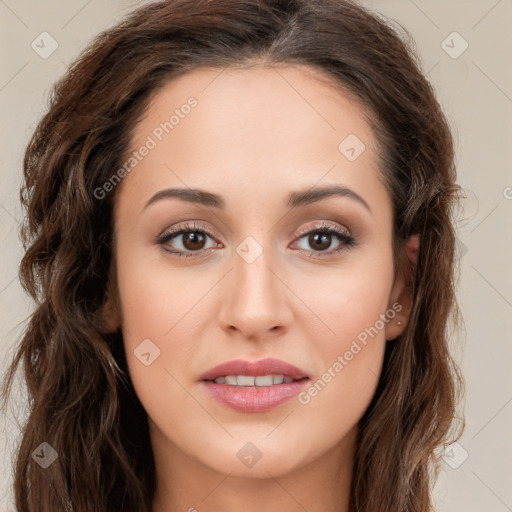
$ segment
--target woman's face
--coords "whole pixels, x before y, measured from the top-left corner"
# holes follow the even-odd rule
[[[157,464],[172,458],[223,473],[261,478],[281,475],[314,462],[341,460],[351,455],[358,423],[373,397],[380,374],[386,341],[399,335],[407,322],[400,302],[403,286],[400,276],[394,281],[392,249],[392,203],[380,179],[374,136],[357,102],[316,79],[312,71],[302,67],[281,67],[223,71],[200,69],[175,79],[156,94],[133,136],[131,160],[127,160],[115,207],[117,275],[121,324],[129,370],[136,392],[149,417],[150,432]],[[278,367],[220,369],[216,374],[243,376],[218,383],[202,381],[204,374],[221,363],[237,360],[256,362],[270,357],[297,367],[307,379],[279,384],[281,377],[253,380],[249,376],[286,375],[290,370]],[[328,187],[338,187],[338,193],[325,193]],[[321,233],[325,226],[334,233]]]

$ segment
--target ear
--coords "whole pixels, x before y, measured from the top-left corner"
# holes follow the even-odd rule
[[[390,295],[388,308],[397,311],[396,315],[391,321],[386,324],[386,340],[393,340],[403,333],[408,322],[412,306],[412,286],[416,270],[419,252],[419,235],[416,234],[411,236],[406,242],[405,253],[400,255],[399,267],[395,279]],[[391,306],[395,303],[395,307]],[[400,310],[398,304],[401,306]]]
[[[107,293],[107,297],[105,302],[101,308],[100,311],[101,322],[103,327],[104,332],[111,333],[116,331],[120,327],[121,323],[119,309],[117,302],[114,298],[113,292],[109,290]]]

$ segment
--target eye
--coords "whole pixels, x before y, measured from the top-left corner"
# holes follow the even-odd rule
[[[306,249],[302,249],[313,254],[309,257],[316,258],[321,257],[319,258],[334,256],[355,245],[355,240],[349,233],[344,231],[339,228],[332,225],[324,223],[320,226],[302,233],[298,240],[305,239],[306,244],[313,248],[313,251]],[[325,250],[332,246],[333,241],[338,241],[338,245],[337,249]]]
[[[196,257],[198,253],[212,248],[205,247],[207,238],[212,238],[210,234],[199,226],[193,223],[191,224],[187,224],[176,229],[168,231],[161,235],[156,239],[156,243],[163,246],[164,250],[180,257]],[[177,249],[169,248],[171,239],[177,239],[179,247]]]

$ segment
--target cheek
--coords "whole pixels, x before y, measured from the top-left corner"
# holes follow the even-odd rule
[[[132,258],[128,257],[118,265],[118,275],[119,291],[123,316],[123,326],[127,334],[126,344],[132,344],[143,338],[153,338],[160,341],[176,339],[175,333],[181,329],[183,325],[190,325],[201,310],[201,301],[205,296],[211,286],[210,282],[203,274],[201,278],[194,277],[193,271],[185,268],[172,268],[161,260]]]
[[[297,320],[303,322],[301,328],[308,332],[314,330],[315,334],[311,334],[310,340],[316,340],[319,347],[325,347],[330,351],[347,349],[351,340],[359,337],[364,338],[364,332],[373,326],[387,310],[393,275],[393,265],[391,256],[382,251],[378,259],[363,255],[348,260],[343,266],[322,268],[313,272],[295,272],[289,275],[291,282],[290,286],[304,304],[305,308],[297,308],[298,314]],[[379,331],[383,331],[381,323],[378,323]]]
[[[185,391],[183,386],[188,387],[195,376],[190,374],[191,361],[194,361],[197,348],[191,340],[198,339],[194,330],[200,327],[199,317],[206,314],[201,308],[201,298],[205,296],[209,286],[204,280],[191,281],[187,270],[163,268],[158,262],[128,257],[118,265],[118,281],[123,321],[122,329],[126,356],[130,376],[137,395],[151,418],[159,418],[170,432],[179,431],[183,422],[180,418],[180,413],[184,411],[196,411],[197,404],[189,393]]]
[[[303,283],[298,277],[294,285],[307,300],[308,307],[319,315],[313,322],[310,314],[297,318],[302,330],[309,333],[307,337],[315,343],[316,367],[319,371],[311,385],[297,398],[309,417],[322,416],[327,421],[320,423],[325,435],[334,428],[343,430],[350,427],[361,417],[371,401],[379,379],[386,343],[385,328],[388,323],[393,321],[394,311],[387,307],[392,281],[392,260],[390,254],[388,258],[380,258],[379,263],[361,260],[352,266],[338,269],[325,274],[317,273],[312,288],[310,279]]]
[[[190,277],[186,270],[163,268],[161,262],[141,258],[134,254],[122,258],[118,265],[118,282],[122,316],[122,327],[125,352],[131,378],[138,395],[145,406],[147,399],[151,402],[159,402],[159,394],[153,391],[165,389],[168,395],[173,393],[175,383],[168,373],[175,375],[181,382],[183,377],[174,370],[187,368],[193,355],[194,347],[190,340],[195,338],[194,328],[199,326],[198,317],[201,313],[201,298],[206,294],[208,287],[202,279],[191,282]]]

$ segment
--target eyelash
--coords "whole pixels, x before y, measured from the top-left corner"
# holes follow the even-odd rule
[[[350,235],[329,224],[323,223],[320,226],[300,233],[297,240],[299,240],[310,234],[315,233],[330,234],[335,236],[342,244],[341,248],[328,251],[306,251],[320,256],[309,256],[312,258],[322,258],[335,256],[348,249],[356,245],[355,239]],[[156,243],[162,247],[174,238],[184,234],[192,232],[196,233],[200,233],[209,237],[213,238],[210,234],[199,226],[193,223],[189,223],[177,229],[165,233],[156,238]],[[191,258],[200,256],[200,251],[185,252],[176,250],[173,250],[163,247],[165,251],[181,258]],[[209,248],[201,251],[209,251],[213,248]]]

